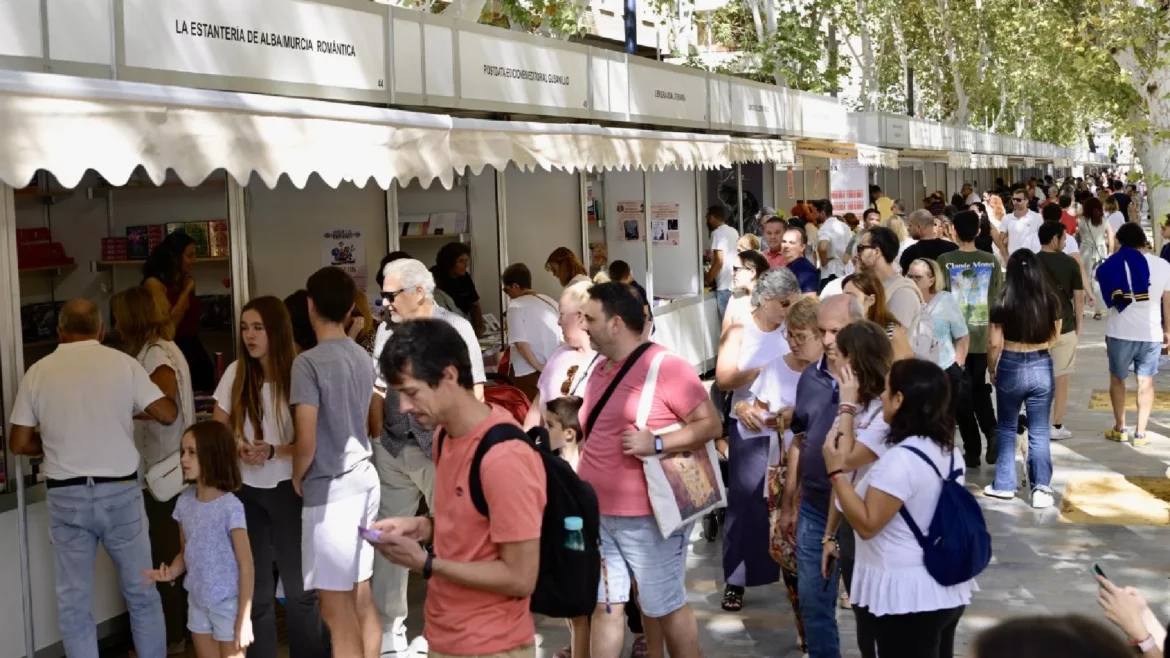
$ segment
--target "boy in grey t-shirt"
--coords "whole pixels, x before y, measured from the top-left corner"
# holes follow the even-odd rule
[[[343,324],[352,310],[357,290],[352,278],[339,268],[325,267],[310,277],[307,283],[309,315],[319,345],[299,355],[293,363],[290,402],[294,409],[296,436],[292,485],[305,498],[302,514],[302,564],[304,588],[318,590],[322,618],[330,629],[335,655],[370,655],[381,650],[380,624],[368,585],[373,569],[374,549],[358,535],[358,527],[368,527],[375,521],[379,506],[379,480],[371,460],[367,421],[375,379],[372,364],[366,352],[347,336]]]

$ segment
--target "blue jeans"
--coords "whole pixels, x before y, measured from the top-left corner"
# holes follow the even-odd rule
[[[716,295],[718,315],[721,321],[725,314],[727,307],[732,295],[732,291],[730,289],[724,290],[716,290]]]
[[[99,658],[95,621],[92,615],[93,586],[97,545],[100,541],[115,565],[129,613],[135,647],[140,657],[166,656],[166,628],[159,594],[154,584],[144,582],[143,570],[152,568],[152,558],[142,492],[137,481],[91,484],[48,489],[47,497],[51,543],[54,551],[56,588],[59,614],[59,625],[65,652],[71,658]]]
[[[1019,409],[1024,405],[1027,414],[1028,452],[1027,464],[1029,480],[1032,488],[1049,487],[1052,475],[1049,435],[1050,412],[1054,388],[1053,365],[1048,352],[1017,352],[1003,351],[996,368],[997,441],[998,453],[993,488],[1002,491],[1016,491],[1015,458]]]
[[[839,570],[835,569],[827,583],[821,573],[822,540],[826,527],[827,515],[802,502],[799,508],[796,537],[796,551],[800,612],[803,617],[809,658],[840,658],[840,642],[836,617]]]

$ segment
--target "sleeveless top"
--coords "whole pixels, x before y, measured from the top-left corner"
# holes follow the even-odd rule
[[[737,365],[740,370],[758,368],[790,352],[783,325],[770,332],[764,332],[758,326],[752,313],[743,317],[743,336]],[[732,410],[731,417],[737,418],[733,408],[739,401],[750,401],[755,398],[750,392],[750,384],[733,391],[731,402]]]
[[[189,305],[183,317],[176,325],[175,339],[192,338],[198,335],[200,320],[202,313],[202,306],[200,301],[193,293],[189,298]],[[173,307],[181,295],[181,291],[166,286],[167,299]]]
[[[1083,218],[1079,222],[1079,244],[1082,258],[1087,270],[1092,271],[1093,267],[1108,258],[1108,235],[1106,223],[1103,219],[1099,226],[1094,227],[1090,221]]]

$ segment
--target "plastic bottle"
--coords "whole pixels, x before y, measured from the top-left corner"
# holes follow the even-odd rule
[[[581,517],[571,516],[564,519],[564,527],[566,531],[565,547],[571,550],[581,551],[585,551],[585,543],[583,533],[583,520]]]

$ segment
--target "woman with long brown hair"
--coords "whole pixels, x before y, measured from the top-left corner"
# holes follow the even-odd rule
[[[576,282],[590,280],[588,271],[574,252],[565,247],[558,247],[546,258],[545,270],[554,275],[564,288]]]
[[[1088,196],[1083,203],[1083,215],[1078,221],[1078,238],[1082,262],[1089,280],[1085,285],[1096,286],[1096,269],[1115,251],[1115,237],[1113,227],[1106,221],[1103,204],[1095,198]],[[1092,316],[1099,321],[1103,315],[1099,307]]]
[[[910,345],[907,330],[887,308],[884,284],[871,272],[864,269],[846,277],[843,283],[842,291],[858,300],[865,312],[865,318],[884,328],[893,347],[894,359],[913,358],[914,352]]]
[[[115,327],[129,354],[135,357],[150,376],[151,381],[176,403],[180,413],[172,424],[164,425],[152,419],[135,420],[135,439],[142,461],[140,469],[142,473],[179,451],[184,429],[195,422],[194,396],[190,371],[183,353],[173,341],[174,326],[165,308],[161,307],[150,289],[144,286],[136,286],[114,296],[111,301]],[[158,501],[151,495],[144,495],[143,500],[150,526],[149,534],[152,552],[156,557],[173,555],[179,551],[179,527],[173,516],[177,497],[166,501]],[[182,653],[185,649],[187,598],[183,591],[160,585],[169,653]]]
[[[248,654],[260,658],[277,656],[274,566],[281,576],[287,600],[289,646],[293,657],[327,656],[315,592],[304,592],[301,564],[301,501],[291,484],[295,432],[290,411],[291,370],[296,351],[290,314],[282,301],[266,295],[247,302],[241,313],[238,359],[227,367],[216,391],[213,418],[230,427],[237,443],[244,485],[236,494],[243,504],[254,561],[256,579],[252,618],[255,641]]]

